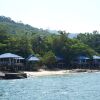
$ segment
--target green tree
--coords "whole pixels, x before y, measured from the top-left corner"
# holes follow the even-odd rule
[[[3,53],[6,51],[7,45],[9,42],[10,35],[7,31],[7,27],[4,26],[6,25],[0,25],[0,52]]]
[[[86,44],[96,51],[96,52],[100,53],[100,35],[97,31],[93,31],[93,33],[88,33],[82,34],[82,33],[77,36],[77,39],[82,42]]]
[[[55,64],[56,59],[55,58],[55,54],[51,51],[50,51],[46,53],[45,54],[42,59],[42,63],[48,66],[50,66],[51,69],[51,65],[53,67],[54,62]]]
[[[30,40],[29,39],[27,34],[25,35],[21,37],[20,36],[19,43],[19,47],[18,45],[19,53],[21,53],[21,55],[23,55],[25,57],[29,56],[29,55],[34,53],[32,49],[32,45]]]

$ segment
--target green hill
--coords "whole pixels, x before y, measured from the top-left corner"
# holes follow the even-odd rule
[[[18,22],[13,21],[11,18],[3,16],[0,16],[0,26],[2,26],[9,32],[7,33],[16,34],[21,34],[19,35],[26,33],[31,33],[29,34],[34,33],[36,33],[36,35],[51,35],[49,34],[51,33],[46,30],[36,28],[31,26],[27,24],[25,24]]]

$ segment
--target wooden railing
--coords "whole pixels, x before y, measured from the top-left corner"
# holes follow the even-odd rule
[[[0,62],[0,66],[6,65],[10,66],[11,65],[19,66],[23,66],[23,63],[14,63],[4,62]]]

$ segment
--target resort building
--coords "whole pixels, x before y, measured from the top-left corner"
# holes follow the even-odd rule
[[[84,69],[88,68],[89,64],[90,58],[89,58],[86,56],[79,56],[77,57],[71,62],[72,68],[86,68]]]
[[[3,53],[5,54],[1,54],[0,57],[0,70],[13,71],[24,70],[24,66],[23,62],[24,58],[18,55],[17,55],[10,53]]]
[[[33,70],[37,70],[39,66],[37,65],[40,60],[39,58],[33,55],[31,55],[27,58],[26,59],[26,70],[31,70],[29,71]]]
[[[56,67],[59,68],[63,69],[66,65],[66,63],[64,57],[59,56],[55,56],[56,62]]]
[[[98,56],[94,55],[93,58],[93,62],[92,62],[94,67],[96,67],[100,68],[100,56]]]

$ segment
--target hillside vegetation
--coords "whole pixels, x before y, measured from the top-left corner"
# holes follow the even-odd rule
[[[33,54],[37,56],[41,59],[41,62],[46,64],[50,63],[50,64],[54,63],[55,56],[59,56],[65,58],[67,63],[71,63],[69,62],[74,59],[76,56],[83,55],[90,57],[92,57],[92,55],[99,55],[100,53],[100,34],[96,31],[95,31],[92,33],[79,33],[77,37],[73,38],[72,39],[68,37],[69,36],[67,35],[71,33],[67,33],[65,31],[61,31],[57,32],[60,34],[52,34],[45,30],[41,29],[35,28],[27,24],[28,25],[26,25],[22,23],[18,23],[14,21],[10,18],[4,16],[0,16],[0,54],[7,52],[9,52],[13,53],[18,54],[24,57],[28,57],[31,54]]]

